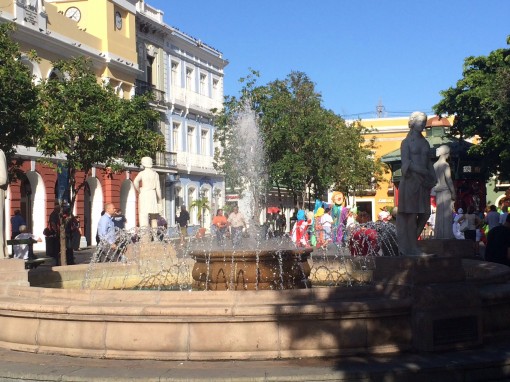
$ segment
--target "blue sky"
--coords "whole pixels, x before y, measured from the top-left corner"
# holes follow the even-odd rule
[[[304,71],[316,85],[316,90],[322,94],[323,106],[347,118],[373,118],[380,99],[385,108],[387,116],[403,116],[415,110],[431,112],[432,108],[441,98],[439,92],[453,85],[461,78],[464,59],[469,56],[486,55],[493,50],[507,47],[506,38],[510,33],[510,0],[315,0],[195,0],[191,2],[167,0],[146,0],[147,4],[164,11],[165,23],[176,27],[222,52],[229,64],[225,69],[225,94],[237,95],[240,89],[239,78],[246,76],[250,67],[261,72],[260,84],[284,78],[292,71]]]

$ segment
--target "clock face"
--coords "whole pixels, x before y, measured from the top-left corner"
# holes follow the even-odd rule
[[[65,15],[65,16],[77,22],[80,21],[81,17],[81,12],[78,8],[74,7],[70,7],[66,10]]]
[[[115,24],[116,28],[120,30],[122,27],[122,17],[119,11],[115,12]]]

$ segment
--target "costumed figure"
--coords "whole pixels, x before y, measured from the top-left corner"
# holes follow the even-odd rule
[[[316,239],[316,245],[317,247],[321,247],[324,245],[325,241],[325,237],[323,227],[321,222],[321,218],[324,214],[324,208],[320,207],[317,211],[314,216],[314,227]]]
[[[332,232],[333,243],[342,243],[344,238],[345,226],[348,214],[348,209],[345,208],[345,199],[343,193],[338,191],[334,191],[332,195],[331,199],[333,206],[331,210],[331,215],[333,219]]]
[[[299,210],[297,214],[297,220],[293,227],[291,236],[292,240],[297,247],[309,247],[308,240],[308,235],[307,231],[308,223],[306,219],[305,212],[304,210]]]

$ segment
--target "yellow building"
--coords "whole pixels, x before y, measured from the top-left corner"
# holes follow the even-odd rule
[[[22,51],[35,50],[40,58],[39,62],[26,62],[32,69],[37,81],[48,77],[52,71],[52,62],[72,57],[86,56],[91,59],[98,79],[110,83],[122,97],[127,98],[134,93],[135,77],[141,73],[138,68],[135,33],[136,0],[89,0],[83,1],[55,0],[24,0],[18,1],[0,0],[0,22],[15,22],[17,30],[14,36]]]
[[[374,158],[380,158],[385,155],[400,148],[401,141],[405,138],[409,130],[408,126],[409,116],[405,117],[394,117],[367,119],[360,120],[359,122],[362,126],[373,129],[372,133],[367,134],[366,139],[375,138],[375,147]],[[384,175],[384,180],[377,185],[373,190],[368,190],[361,195],[357,195],[349,200],[350,204],[366,211],[370,214],[373,221],[377,220],[377,216],[384,207],[391,208],[395,205],[394,200],[394,186],[392,182],[392,175],[388,166],[387,171]],[[454,117],[449,117],[448,120],[452,125]],[[350,123],[358,121],[346,121]]]
[[[83,56],[90,58],[98,81],[111,84],[116,90],[119,97],[128,98],[135,93],[135,78],[143,73],[138,69],[135,32],[136,0],[84,0],[80,1],[46,0],[0,0],[0,23],[14,23],[17,27],[12,37],[19,44],[21,52],[35,51],[39,59],[31,61],[27,55],[21,59],[30,69],[36,83],[51,77],[54,72],[53,62],[60,60]],[[44,167],[40,161],[41,154],[33,147],[16,146],[17,156],[23,160],[21,167],[24,173],[20,181],[11,183],[7,190],[5,222],[6,236],[10,234],[10,216],[15,209],[20,209],[31,231],[38,235],[42,234],[56,198],[57,173],[49,167]],[[87,180],[88,190],[77,204],[75,213],[83,218],[83,226],[88,246],[92,243],[101,211],[105,200],[122,201],[122,193],[119,199],[118,185],[105,184],[114,180],[104,178],[95,167]],[[44,250],[44,242],[33,245],[35,250]],[[133,190],[131,198],[136,199]]]

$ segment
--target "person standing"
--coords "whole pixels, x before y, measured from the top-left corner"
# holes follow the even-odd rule
[[[115,227],[113,220],[113,218],[115,211],[115,207],[113,203],[107,203],[104,208],[105,213],[101,217],[98,224],[98,235],[100,242],[101,249],[98,255],[99,260],[103,261],[112,258],[112,252],[115,252],[117,248],[116,240]]]
[[[75,216],[73,215],[70,222],[71,226],[72,244],[73,251],[78,251],[80,248],[80,242],[82,234],[81,227],[81,220],[79,216]]]
[[[323,246],[326,247],[328,243],[332,242],[332,231],[333,219],[331,215],[330,214],[331,209],[329,207],[325,208],[323,216],[321,218],[321,223],[324,233],[324,241]]]
[[[21,230],[20,229],[21,226],[26,226],[26,223],[24,219],[21,215],[21,211],[19,209],[15,210],[14,214],[11,218],[11,229],[12,233],[11,235],[11,239],[13,239],[20,234]]]
[[[61,265],[60,258],[60,206],[56,204],[54,208],[49,216],[48,223],[48,228],[45,235],[46,246],[46,250],[47,256],[53,257],[57,266]]]
[[[399,250],[403,255],[419,255],[421,252],[418,247],[417,241],[430,215],[430,190],[436,185],[436,176],[429,155],[430,146],[427,140],[423,137],[422,133],[427,121],[427,115],[422,112],[413,112],[410,117],[409,122],[410,131],[401,144],[402,175],[399,188],[398,200],[397,231]]]
[[[508,205],[507,207],[506,205],[502,207],[501,210],[502,211],[499,220],[499,224],[502,225],[506,222],[506,219],[508,215]]]
[[[213,218],[212,223],[216,230],[216,238],[218,245],[223,245],[224,243],[225,235],[228,227],[228,223],[227,219],[224,215],[222,209],[218,209],[215,217]]]
[[[459,220],[459,224],[462,224],[465,219],[467,222],[467,229],[463,231],[464,233],[465,239],[469,240],[476,241],[476,231],[481,223],[481,221],[478,216],[474,213],[475,211],[472,205],[467,208],[467,213],[462,216]]]
[[[240,245],[242,240],[242,234],[243,228],[246,228],[247,226],[244,216],[239,210],[238,206],[235,206],[230,214],[228,218],[228,223],[231,228],[231,232],[233,244],[234,248]]]
[[[475,214],[475,210],[473,206],[469,206],[465,215],[458,220],[461,225],[465,219],[467,222],[467,229],[463,231],[465,239],[473,241],[475,243],[474,248],[475,256],[479,255],[479,240],[477,240],[477,231],[481,224],[481,219]]]
[[[452,218],[453,204],[455,200],[455,190],[453,182],[451,178],[451,173],[450,166],[447,160],[450,154],[450,148],[446,145],[441,145],[436,151],[436,155],[439,157],[433,166],[437,179],[437,183],[434,188],[436,196],[436,209],[434,227],[434,239],[450,239],[454,237],[452,227],[453,220]]]
[[[277,231],[276,231],[278,236],[283,236],[286,231],[286,218],[282,210],[278,215],[276,221]]]
[[[183,204],[181,207],[179,216],[176,216],[176,221],[179,225],[180,231],[180,245],[183,246],[185,242],[185,239],[187,235],[187,229],[190,218],[189,212],[187,211],[185,206]]]
[[[120,208],[116,208],[115,211],[113,218],[113,222],[116,229],[121,230],[125,229],[125,223],[128,221],[122,213],[122,211]]]
[[[506,219],[503,225],[494,228],[489,231],[487,237],[487,246],[485,252],[485,258],[487,261],[494,262],[510,266],[510,215],[507,215]]]
[[[489,231],[494,228],[500,225],[499,220],[500,216],[495,205],[491,205],[489,208],[489,212],[487,214],[485,218],[485,222],[486,222],[489,228]]]
[[[452,230],[454,237],[459,240],[464,240],[465,238],[463,231],[460,230],[460,225],[459,220],[464,216],[464,212],[462,208],[459,208],[453,219]]]

